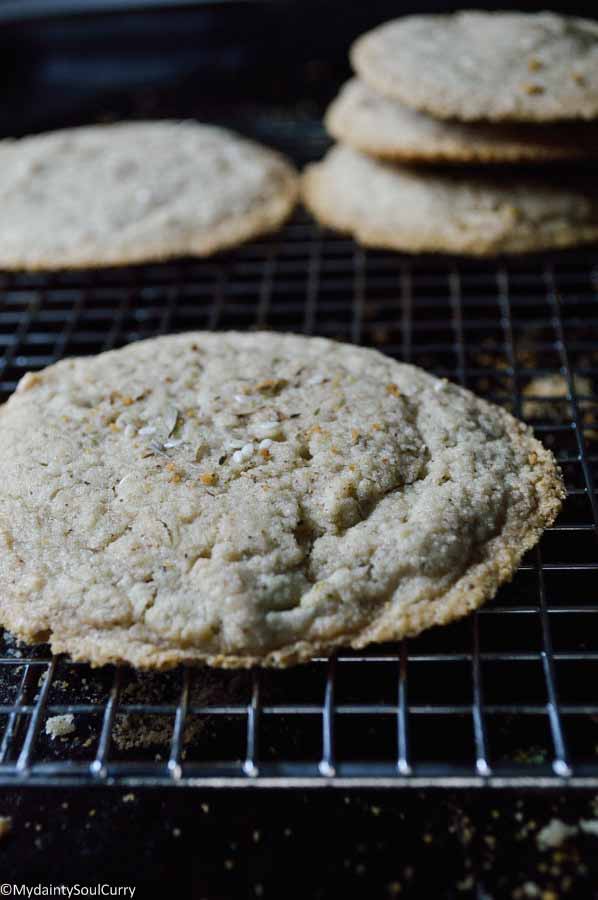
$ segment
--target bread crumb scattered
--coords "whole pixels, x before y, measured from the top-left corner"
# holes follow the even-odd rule
[[[59,715],[48,718],[45,727],[45,731],[53,740],[59,737],[63,737],[75,731],[74,716],[70,714]]]
[[[546,850],[559,847],[570,838],[577,834],[578,830],[577,826],[570,826],[558,819],[553,818],[544,828],[539,831],[536,837],[537,846],[541,850]]]
[[[582,831],[586,833],[591,835],[598,836],[598,819],[586,820],[582,819],[579,824]]]

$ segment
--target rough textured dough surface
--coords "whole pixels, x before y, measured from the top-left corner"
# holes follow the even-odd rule
[[[442,120],[420,112],[374,91],[356,77],[345,85],[326,113],[325,125],[333,137],[361,152],[385,159],[415,163],[525,163],[596,158],[598,154],[598,128],[587,124],[543,125],[464,123],[453,120]]]
[[[322,224],[352,234],[362,245],[414,252],[446,252],[482,256],[562,248],[598,240],[598,188],[594,179],[558,174],[544,179],[494,170],[490,174],[452,169],[430,171],[391,164],[370,158],[346,146],[336,144],[321,162],[308,167],[303,177],[303,195],[306,205]]]
[[[59,131],[0,143],[0,269],[56,269],[128,264],[187,255],[205,256],[277,228],[291,212],[297,197],[297,174],[279,154],[220,128],[195,123],[163,121],[94,126]]]
[[[0,454],[3,476],[0,492],[0,621],[23,640],[49,639],[54,650],[97,664],[125,661],[142,668],[163,668],[183,662],[206,662],[215,666],[290,665],[341,645],[357,646],[403,637],[463,615],[492,596],[559,511],[563,486],[553,458],[522,423],[463,389],[373,351],[322,339],[266,333],[189,333],[145,341],[92,358],[67,360],[23,379],[1,413]]]
[[[386,23],[360,37],[352,47],[351,58],[356,71],[371,87],[412,107],[439,117],[472,121],[476,120],[545,122],[575,119],[592,119],[598,116],[598,22],[550,13],[485,12],[467,11],[449,15],[409,16]]]

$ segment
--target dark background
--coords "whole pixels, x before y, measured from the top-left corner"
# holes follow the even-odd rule
[[[598,897],[598,839],[582,832],[553,852],[539,850],[536,835],[553,815],[572,823],[596,817],[595,798],[583,793],[512,793],[477,791],[462,794],[401,792],[294,791],[285,793],[245,789],[237,792],[46,790],[5,790],[0,799],[0,814],[13,817],[13,832],[0,843],[0,882],[137,884],[137,897],[152,897],[152,887],[170,891],[175,897],[213,898],[248,897],[330,897],[356,893],[365,897],[542,897]],[[64,8],[79,6],[77,14],[55,17],[52,3],[0,2],[1,134],[9,135],[103,119],[152,116],[156,109],[183,116],[192,96],[194,111],[266,105],[315,119],[348,73],[346,53],[351,40],[363,30],[401,13],[452,10],[454,5],[435,3],[405,4],[383,0],[364,2],[279,2],[202,4],[194,8],[126,12],[127,3],[113,3],[119,14],[89,12],[102,4],[60,4]],[[595,2],[550,4],[565,12],[596,15]],[[544,9],[545,3],[504,3],[490,8]]]
[[[0,0],[0,63],[3,102],[0,106],[0,134],[17,134],[97,119],[99,108],[109,116],[152,115],[151,92],[194,91],[195,104],[247,100],[292,103],[317,101],[320,109],[333,96],[340,82],[349,75],[347,51],[352,40],[360,33],[392,17],[408,13],[451,11],[459,5],[435,2],[403,3],[384,0],[345,2],[338,0],[245,0],[178,4],[171,1],[161,10],[155,0],[69,0]],[[551,8],[562,12],[596,16],[595,2],[550,3]],[[481,8],[543,10],[548,5],[542,2],[463,5]],[[136,92],[136,107],[123,95],[130,91]]]
[[[432,900],[525,900],[536,897],[540,900],[587,900],[598,896],[598,838],[581,831],[558,848],[539,850],[537,834],[552,816],[569,823],[595,818],[595,799],[574,791],[567,795],[502,792],[394,792],[319,790],[313,792],[246,790],[238,791],[132,791],[100,790],[8,792],[2,799],[2,812],[14,815],[14,833],[0,844],[0,881],[34,884],[136,885],[135,900],[164,896],[177,900],[230,900],[234,898],[271,898],[275,900],[336,900],[344,897]]]

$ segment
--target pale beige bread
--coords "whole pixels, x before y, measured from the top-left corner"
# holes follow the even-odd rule
[[[569,385],[566,377],[558,372],[535,377],[522,389],[522,414],[527,419],[563,422],[570,421],[573,416],[573,409],[569,397]],[[598,431],[595,427],[598,423],[598,406],[595,399],[595,393],[592,381],[583,375],[573,374],[572,382],[585,439],[594,442],[598,440]]]
[[[92,358],[66,360],[24,379],[2,410],[0,436],[0,622],[25,641],[50,640],[53,650],[96,664],[126,662],[141,668],[164,668],[185,662],[231,667],[255,665],[288,666],[342,645],[360,648],[371,642],[396,639],[460,617],[492,597],[558,513],[564,489],[553,457],[521,422],[463,389],[368,349],[293,334],[189,333],[145,341]]]
[[[347,146],[335,145],[321,162],[308,167],[303,177],[303,197],[306,205],[322,224],[352,234],[362,245],[413,252],[443,252],[482,256],[563,248],[598,240],[598,190],[595,179],[555,173],[546,179],[494,170],[489,174],[469,170],[465,174],[453,168],[431,171],[383,162],[361,154]]]
[[[560,373],[552,373],[536,377],[527,383],[522,391],[522,411],[525,418],[530,419],[569,420],[572,414],[569,398],[569,385],[565,376]],[[577,397],[592,397],[594,393],[591,381],[585,376],[573,374],[573,388]],[[584,400],[577,400],[579,406],[583,408]]]
[[[206,256],[277,228],[293,210],[299,185],[295,171],[280,155],[221,128],[190,122],[159,121],[114,124],[70,129],[0,143],[0,269],[56,269],[128,264],[186,255]]]
[[[563,160],[592,159],[598,157],[598,126],[589,124],[543,125],[467,123],[437,118],[410,108],[400,101],[388,98],[371,89],[365,82],[355,78],[345,84],[327,111],[325,121],[329,133],[338,140],[363,153],[385,159],[410,163],[537,163]]]
[[[598,117],[598,22],[546,12],[538,13],[465,11],[447,15],[408,16],[383,24],[359,38],[352,47],[351,58],[357,73],[374,89],[409,106],[440,118],[454,118],[464,121],[486,120],[495,121],[550,122],[577,119],[589,120]]]

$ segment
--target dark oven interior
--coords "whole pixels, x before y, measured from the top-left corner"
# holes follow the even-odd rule
[[[328,336],[371,346],[455,380],[530,422],[563,465],[568,492],[562,515],[495,600],[472,617],[401,644],[343,653],[285,672],[186,670],[148,676],[109,668],[97,670],[51,657],[47,648],[18,646],[5,634],[0,656],[0,779],[3,783],[240,784],[324,784],[332,780],[391,785],[548,785],[565,782],[598,786],[598,556],[596,552],[597,500],[593,479],[598,463],[598,343],[598,257],[595,250],[483,262],[362,250],[349,239],[323,231],[300,210],[282,232],[216,258],[99,271],[29,275],[0,273],[0,391],[6,399],[21,376],[67,355],[94,353],[151,335],[194,329],[273,329]],[[93,28],[79,17],[2,24],[9,78],[1,124],[2,134],[118,118],[193,117],[223,123],[280,148],[301,165],[322,155],[328,142],[319,120],[326,102],[346,75],[345,64],[305,41],[282,69],[292,19],[277,42],[282,4],[215,4],[157,22],[150,13],[113,20],[100,15]],[[51,738],[45,731],[48,718],[73,713],[73,732]],[[543,395],[547,375],[560,377],[561,397]],[[157,71],[164,44],[179,51]],[[198,55],[197,44],[213,49]]]

